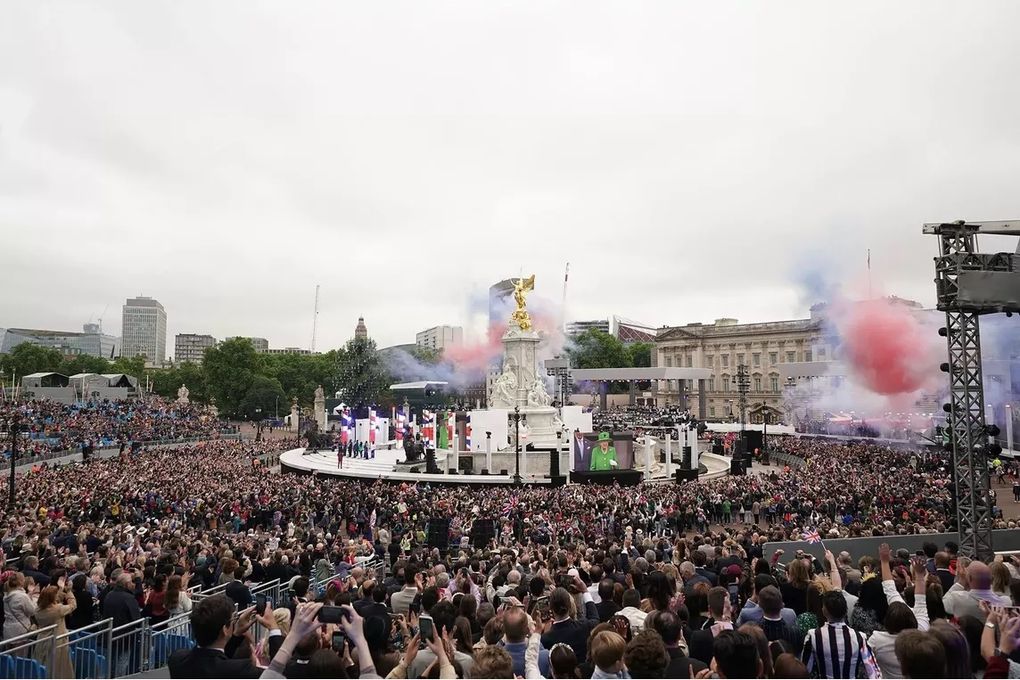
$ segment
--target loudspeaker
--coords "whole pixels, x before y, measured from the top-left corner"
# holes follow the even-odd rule
[[[755,430],[746,430],[745,433],[746,451],[753,454],[755,449],[761,449],[763,446],[763,435],[761,431]]]
[[[730,474],[732,475],[743,476],[745,473],[745,468],[744,459],[741,457],[735,457],[731,460],[730,469]]]
[[[470,534],[470,541],[473,547],[477,550],[481,550],[487,547],[496,534],[496,528],[495,521],[491,519],[480,519],[473,522]]]
[[[508,470],[504,469],[503,468],[500,472],[500,475],[503,476],[508,476]]]
[[[682,468],[687,470],[691,469],[692,465],[692,450],[690,446],[683,446],[682,449],[683,452],[682,457]]]
[[[558,451],[552,448],[549,452],[549,474],[552,479],[560,476],[560,456]]]
[[[459,458],[459,470],[464,474],[473,474],[473,457],[469,456]]]
[[[427,542],[429,546],[438,548],[442,551],[448,550],[449,544],[449,531],[450,519],[433,517],[428,521],[428,529]]]
[[[551,477],[551,486],[556,487],[565,486],[567,482],[567,475],[557,475]]]
[[[713,441],[712,448],[712,453],[718,455],[722,455],[724,452],[723,444],[721,438],[716,437]]]
[[[486,468],[482,468],[480,475],[486,476],[489,474],[489,470]]]
[[[436,463],[435,450],[431,448],[426,450],[425,460],[426,462],[426,471],[430,474],[438,474],[440,471]]]
[[[742,438],[738,436],[734,441],[733,452],[733,457],[742,457],[746,451],[746,443]]]
[[[684,481],[697,481],[699,476],[699,470],[695,469],[677,469],[675,472],[675,479],[676,483],[680,483]]]

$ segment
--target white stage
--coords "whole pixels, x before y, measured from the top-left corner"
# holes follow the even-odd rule
[[[395,468],[396,464],[403,459],[403,449],[377,449],[375,459],[343,457],[343,469],[338,469],[336,451],[322,450],[306,454],[304,447],[284,452],[280,458],[281,467],[300,473],[312,473],[358,479],[375,480],[381,479],[392,482],[425,482],[447,484],[487,485],[498,484],[512,484],[513,474],[501,475],[460,474],[454,475],[417,473]],[[708,470],[699,477],[703,480],[725,476],[729,471],[729,458],[708,453],[702,453],[699,460]],[[549,477],[524,475],[524,482],[530,484],[551,484]],[[437,453],[437,465],[443,470],[447,452],[440,449]],[[650,481],[667,483],[673,480],[663,478]],[[419,465],[424,468],[423,460]],[[524,455],[536,455],[532,452]]]

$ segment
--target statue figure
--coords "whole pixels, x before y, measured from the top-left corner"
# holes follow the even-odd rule
[[[493,386],[493,396],[494,406],[498,408],[509,408],[516,404],[517,400],[517,378],[510,365],[506,365],[504,369],[503,373],[498,377]]]
[[[528,394],[528,402],[530,405],[545,406],[550,406],[551,399],[545,388],[544,381],[540,378],[536,378]]]
[[[532,329],[532,325],[530,317],[526,309],[526,292],[534,290],[535,278],[535,274],[527,278],[523,278],[514,283],[514,290],[513,294],[516,305],[516,309],[511,316],[511,322],[516,324],[521,331],[528,331]]]
[[[316,389],[314,393],[314,402],[325,402],[324,390],[320,384]]]
[[[183,382],[177,392],[177,402],[184,404],[189,404],[189,391],[186,386]]]

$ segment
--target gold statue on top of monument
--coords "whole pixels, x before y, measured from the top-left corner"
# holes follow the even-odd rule
[[[534,290],[535,278],[535,274],[527,278],[522,278],[515,282],[513,295],[516,303],[516,308],[511,317],[511,322],[516,324],[521,331],[530,331],[532,327],[531,319],[526,309],[526,292]]]

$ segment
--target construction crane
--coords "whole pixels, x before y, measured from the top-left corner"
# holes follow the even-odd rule
[[[311,344],[311,352],[314,354],[315,350],[317,331],[317,320],[319,312],[319,297],[320,287],[317,283],[315,290],[315,295],[313,317],[313,324]]]

